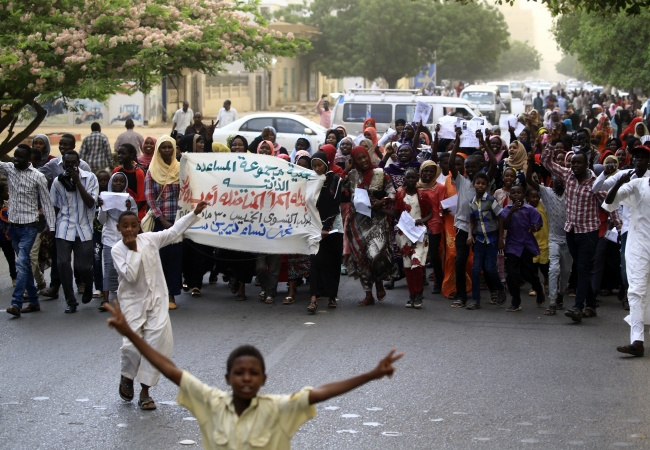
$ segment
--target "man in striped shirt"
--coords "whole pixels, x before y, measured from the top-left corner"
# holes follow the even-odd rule
[[[114,164],[113,157],[108,139],[105,135],[101,133],[101,125],[94,121],[91,125],[91,134],[83,139],[79,153],[81,159],[87,162],[93,172],[104,169],[110,169],[109,172],[113,170]]]
[[[79,169],[80,158],[78,153],[74,151],[67,151],[63,157],[63,161],[65,172],[57,177],[52,184],[50,195],[57,214],[56,227],[56,233],[57,265],[67,304],[66,313],[75,313],[78,305],[73,288],[73,272],[71,266],[71,256],[74,251],[74,267],[85,287],[81,303],[89,303],[92,297],[94,249],[93,244],[93,224],[96,198],[99,190],[97,178],[93,173]]]
[[[40,305],[38,299],[38,292],[35,285],[31,265],[30,252],[36,237],[39,217],[39,198],[49,229],[54,231],[55,221],[54,212],[47,189],[47,183],[45,177],[37,170],[33,168],[30,162],[31,150],[28,145],[20,144],[14,152],[14,163],[0,163],[0,173],[6,176],[9,182],[9,207],[8,212],[9,224],[9,235],[18,258],[16,262],[17,270],[16,286],[13,293],[11,306],[5,311],[15,317],[20,317],[21,313],[26,313],[40,311]],[[26,308],[22,308],[24,293],[29,303]]]

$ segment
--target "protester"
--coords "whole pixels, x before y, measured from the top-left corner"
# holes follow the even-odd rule
[[[251,143],[247,149],[252,153],[258,153],[258,147],[262,141],[267,141],[271,143],[271,153],[274,157],[280,154],[288,154],[287,150],[278,143],[276,141],[277,133],[274,127],[269,126],[264,128],[260,136],[256,137]]]
[[[10,222],[8,216],[9,191],[8,184],[4,182],[0,182],[0,247],[1,247],[9,268],[9,274],[12,281],[12,287],[16,286],[17,273],[16,266],[16,255],[9,233]]]
[[[125,122],[125,127],[127,131],[124,132],[119,135],[116,140],[113,147],[115,152],[118,152],[119,147],[123,144],[127,143],[130,144],[139,151],[143,148],[144,140],[143,136],[138,133],[134,131],[134,121],[131,119],[127,119]]]
[[[175,148],[175,140],[168,136],[163,136],[157,141],[155,152],[145,178],[145,196],[149,207],[153,212],[155,219],[154,232],[159,232],[171,228],[175,221],[178,208],[178,200],[180,189],[180,165],[174,156]],[[174,297],[180,295],[181,289],[182,254],[182,243],[174,243],[160,249],[160,258],[169,296],[169,309],[174,310],[178,308]]]
[[[421,164],[420,171],[420,180],[417,185],[419,192],[423,192],[429,199],[429,203],[432,209],[432,217],[427,223],[427,231],[429,243],[428,250],[428,258],[433,269],[432,273],[434,282],[432,289],[432,294],[440,294],[444,278],[441,256],[440,252],[443,233],[442,208],[441,202],[445,197],[445,187],[437,181],[441,171],[435,162],[429,160]]]
[[[80,158],[77,152],[70,150],[63,155],[63,161],[65,172],[57,177],[52,184],[50,196],[52,201],[52,205],[57,209],[56,230],[56,246],[58,271],[66,299],[67,305],[65,313],[71,314],[76,312],[78,305],[73,288],[72,254],[74,252],[74,270],[84,286],[82,300],[83,305],[92,301],[94,247],[93,242],[93,223],[95,211],[95,204],[98,193],[98,184],[96,176],[92,173],[80,169]]]
[[[203,117],[202,113],[197,111],[193,116],[193,123],[185,128],[184,134],[185,136],[195,134],[201,136],[203,139],[205,144],[205,148],[211,149],[212,145],[212,136],[214,129],[214,121],[210,126],[206,126],[202,121]]]
[[[117,155],[117,160],[120,165],[113,170],[113,174],[118,173],[122,173],[126,176],[128,181],[127,186],[128,192],[136,202],[135,206],[137,207],[139,220],[143,218],[146,213],[146,208],[147,202],[145,194],[145,171],[136,164],[136,156],[137,152],[135,147],[129,143],[125,143],[118,148]]]
[[[145,171],[147,170],[151,162],[152,156],[153,158],[157,140],[153,137],[149,136],[145,138],[143,143],[141,147],[141,153],[139,157],[138,155],[137,161],[140,166],[142,166]]]
[[[231,107],[232,103],[230,100],[225,100],[222,108],[218,111],[216,126],[222,128],[237,120],[238,120],[238,115],[237,110]]]
[[[537,242],[539,250],[539,254],[533,257],[533,263],[535,270],[535,276],[540,271],[544,278],[543,286],[548,290],[549,276],[549,224],[546,210],[544,205],[540,198],[540,194],[538,190],[532,187],[528,187],[525,194],[526,203],[536,209],[542,219],[542,226],[539,230],[532,232]],[[529,292],[529,296],[535,297],[538,294],[532,288]]]
[[[102,239],[103,225],[99,218],[100,208],[96,208],[93,223],[93,245],[94,249],[93,262],[93,279],[95,289],[93,293],[93,298],[102,298],[104,289],[104,274],[102,258],[103,254],[103,248]],[[99,206],[102,192],[108,192],[111,175],[105,170],[99,170],[96,174],[98,185],[98,195],[97,206]]]
[[[79,152],[80,159],[86,161],[90,167],[92,172],[95,172],[102,169],[112,169],[114,165],[113,161],[113,157],[108,139],[105,135],[101,133],[101,125],[94,121],[91,125],[91,134],[83,139]]]
[[[316,109],[319,114],[320,118],[320,125],[327,129],[329,129],[331,125],[331,116],[332,112],[329,108],[329,102],[326,100],[327,96],[326,94],[323,94],[316,105]]]
[[[32,148],[38,149],[41,155],[40,161],[35,165],[32,166],[35,168],[39,168],[56,157],[50,154],[51,150],[51,146],[50,141],[47,135],[43,134],[37,134],[32,141]]]

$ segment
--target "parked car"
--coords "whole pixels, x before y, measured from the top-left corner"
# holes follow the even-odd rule
[[[332,113],[332,124],[345,126],[349,135],[357,135],[361,133],[364,121],[370,117],[374,118],[379,133],[384,133],[389,127],[394,126],[395,119],[413,120],[417,102],[423,102],[434,106],[425,124],[432,132],[439,118],[446,115],[453,115],[470,119],[481,115],[479,108],[467,100],[454,97],[430,96],[419,95],[419,89],[351,89],[347,93],[338,95]]]
[[[512,97],[509,82],[504,81],[500,82],[488,82],[487,85],[492,86],[496,86],[499,91],[501,99],[505,105],[507,112],[512,112]]]
[[[315,152],[319,146],[325,142],[325,134],[327,130],[318,124],[297,114],[268,112],[248,115],[233,122],[221,128],[216,128],[213,134],[213,141],[218,142],[225,143],[229,135],[236,134],[240,135],[247,139],[249,143],[259,136],[265,127],[271,126],[277,130],[276,141],[290,152],[294,149],[295,142],[300,137],[305,137],[310,141],[312,152]]]
[[[512,98],[514,99],[518,99],[523,100],[523,96],[524,88],[523,83],[518,81],[509,81],[510,89]]]
[[[460,98],[468,101],[477,106],[481,113],[493,124],[499,124],[502,106],[501,107],[500,92],[497,86],[491,85],[469,85],[460,93]]]

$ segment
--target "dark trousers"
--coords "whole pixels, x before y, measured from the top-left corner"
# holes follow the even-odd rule
[[[81,241],[78,237],[73,241],[68,241],[63,239],[57,238],[57,262],[61,285],[63,289],[68,306],[78,306],[73,285],[72,255],[74,252],[74,271],[79,275],[79,279],[83,284],[85,288],[84,297],[88,298],[92,298],[93,276],[94,245],[92,240],[86,241]]]
[[[281,255],[275,254],[258,254],[256,262],[256,270],[260,285],[265,292],[267,297],[275,298],[277,294],[277,288],[279,275],[281,268]]]
[[[468,232],[458,229],[457,229],[455,242],[456,248],[455,273],[456,275],[456,286],[457,298],[466,301],[467,297],[466,274],[466,267],[470,252],[470,248],[467,244]]]
[[[497,265],[497,261],[498,247],[496,242],[487,244],[476,241],[473,246],[474,256],[472,271],[472,296],[475,303],[480,303],[481,291],[480,275],[482,270],[485,277],[486,283],[489,287],[491,291],[495,289],[499,291],[503,291],[503,285],[500,280]]]
[[[216,258],[215,260],[214,248],[203,244],[199,244],[189,239],[183,239],[183,273],[185,282],[190,289],[195,288],[201,289],[205,273],[211,270],[215,266]]]
[[[321,240],[318,253],[315,255],[310,255],[310,295],[318,297],[333,298],[337,298],[341,273],[340,266],[341,257],[343,252],[343,233],[334,233],[326,236]]]
[[[543,295],[544,291],[537,274],[537,269],[533,261],[533,254],[525,248],[520,256],[510,253],[506,253],[506,272],[507,270],[506,282],[510,293],[513,307],[521,305],[520,290],[520,277],[531,284],[532,289],[536,291],[539,295]]]
[[[171,244],[164,247],[159,250],[160,259],[169,293],[169,295],[174,296],[180,295],[182,282],[182,269],[183,247],[182,243]],[[156,232],[164,230],[165,228],[160,222],[159,220],[156,220],[153,231]]]
[[[438,288],[441,288],[444,279],[444,275],[440,253],[440,245],[442,233],[437,234],[429,234],[429,244],[428,253],[430,261],[432,266],[435,279],[435,283]]]
[[[93,235],[94,256],[93,265],[93,274],[95,290],[103,291],[103,279],[104,277],[103,272],[102,253],[103,245],[101,242],[102,233],[94,230]]]
[[[591,272],[593,264],[593,259],[596,249],[598,241],[598,230],[586,233],[576,233],[572,231],[566,233],[568,248],[576,265],[577,281],[576,294],[574,308],[582,311],[585,306],[595,308],[596,306],[596,297],[591,285]]]
[[[9,271],[11,279],[14,280],[17,278],[16,263],[16,255],[11,240],[6,240],[0,244],[1,247],[7,261],[9,267]]]

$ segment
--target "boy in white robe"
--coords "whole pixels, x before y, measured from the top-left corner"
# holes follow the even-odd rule
[[[618,179],[614,187],[610,190],[606,199],[602,206],[606,210],[611,212],[621,204],[630,208],[630,221],[625,256],[626,260],[634,263],[627,272],[629,285],[628,298],[630,309],[630,315],[625,318],[631,328],[630,345],[616,347],[619,352],[637,356],[644,356],[644,325],[650,318],[649,286],[650,282],[650,178],[638,178],[630,181],[632,173],[627,173]]]
[[[117,293],[121,309],[130,327],[151,346],[167,357],[171,355],[173,347],[173,339],[169,314],[169,296],[159,255],[160,248],[173,243],[193,224],[197,221],[200,214],[208,204],[200,201],[193,212],[176,221],[172,227],[163,231],[138,234],[140,227],[137,214],[128,210],[119,216],[117,227],[123,239],[115,244],[111,252],[119,283]],[[148,391],[149,387],[157,385],[161,373],[147,360],[142,358],[140,353],[133,345],[131,341],[125,338],[121,350],[121,376],[119,394],[124,401],[131,401],[134,396],[133,384],[135,380],[141,384],[142,389],[138,403],[142,410],[154,410],[156,406]]]

